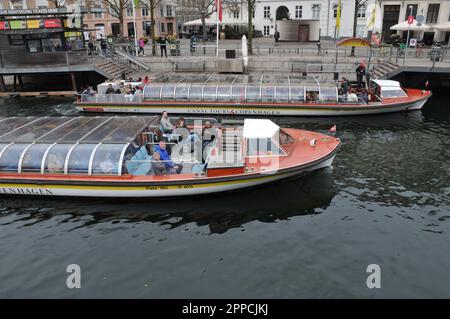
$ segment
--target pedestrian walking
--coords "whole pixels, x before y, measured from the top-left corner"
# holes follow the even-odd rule
[[[280,37],[280,34],[278,30],[276,32],[275,30],[274,36],[275,42],[275,46],[278,46],[278,41]]]
[[[139,48],[138,55],[142,53],[143,57],[145,54],[144,50],[145,46],[145,43],[143,38],[141,37],[139,40]]]
[[[89,52],[89,56],[93,57],[95,53],[95,45],[92,39],[90,39],[88,45]]]
[[[100,44],[103,56],[106,57],[108,56],[107,51],[107,44],[106,40],[102,37],[100,41],[101,41]]]

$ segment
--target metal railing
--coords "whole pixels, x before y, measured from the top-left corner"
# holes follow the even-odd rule
[[[128,94],[96,94],[92,95],[88,94],[78,94],[79,102],[90,103],[139,103],[143,102],[143,98],[142,94],[132,94],[126,95]]]

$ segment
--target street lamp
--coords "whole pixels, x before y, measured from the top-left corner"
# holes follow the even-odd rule
[[[410,36],[411,23],[410,22],[408,26],[407,41],[405,49],[405,53],[403,62],[403,66],[405,65],[406,59],[407,54],[409,46]],[[413,10],[414,7],[411,5],[409,6],[410,12],[409,16],[412,16]]]

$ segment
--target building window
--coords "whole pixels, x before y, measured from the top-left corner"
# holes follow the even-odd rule
[[[10,46],[21,46],[25,45],[24,35],[9,35],[8,37]]]
[[[302,18],[302,6],[300,5],[296,5],[295,8],[295,18]]]
[[[127,16],[131,17],[132,15],[133,17],[133,10],[132,6],[127,6],[126,10],[127,14]]]
[[[239,19],[239,11],[234,11],[233,14],[233,18],[238,19]]]
[[[94,18],[99,19],[103,18],[102,12],[94,12]],[[102,9],[101,7],[95,7],[95,9],[97,9],[99,11],[103,10]]]
[[[320,4],[313,4],[312,7],[312,18],[315,19],[319,19],[320,17]]]
[[[263,29],[264,33],[263,32],[264,36],[269,36],[270,34],[270,26],[264,26],[264,31]]]
[[[357,25],[356,30],[356,36],[360,38],[364,38],[365,36],[365,31],[366,27],[363,25]]]
[[[171,17],[172,17],[172,6],[168,5],[166,7],[166,16]]]
[[[147,7],[143,7],[142,10],[142,16],[148,16],[149,15],[149,11]]]
[[[164,17],[164,9],[163,5],[160,5],[160,16],[163,17]]]
[[[252,12],[252,18],[256,18],[255,17],[256,8],[254,8]],[[449,15],[449,19],[450,21],[450,17]]]
[[[365,18],[366,16],[366,12],[367,8],[366,5],[361,5],[358,10],[357,14],[357,18]]]
[[[264,6],[264,17],[265,19],[269,19],[270,17],[270,6]]]
[[[333,18],[337,18],[338,6],[338,4],[333,4]]]
[[[440,6],[440,4],[429,4],[428,9],[426,21],[426,23],[435,23],[437,22]]]
[[[165,32],[165,25],[162,21],[160,27],[160,32]]]
[[[406,20],[409,18],[407,17],[411,15],[411,11],[410,7],[412,6],[412,17],[413,15],[415,19],[416,18],[418,9],[418,4],[408,4],[406,8],[405,19]]]

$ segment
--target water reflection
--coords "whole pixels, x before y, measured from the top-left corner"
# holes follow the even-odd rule
[[[101,199],[83,199],[83,201],[67,198],[62,199],[40,198],[20,198],[9,196],[0,198],[1,216],[10,215],[14,218],[6,223],[11,224],[19,221],[29,226],[42,222],[61,215],[67,215],[63,222],[75,221],[79,223],[81,217],[83,223],[80,227],[84,227],[100,223],[118,221],[127,223],[148,222],[167,225],[171,228],[176,228],[189,223],[195,223],[199,226],[208,225],[211,233],[223,233],[232,228],[238,228],[247,223],[256,220],[264,222],[271,222],[296,216],[320,213],[327,208],[337,191],[331,176],[331,169],[326,169],[306,176],[250,189],[245,191],[226,193],[199,197],[158,200],[130,199],[117,199],[113,200]]]

